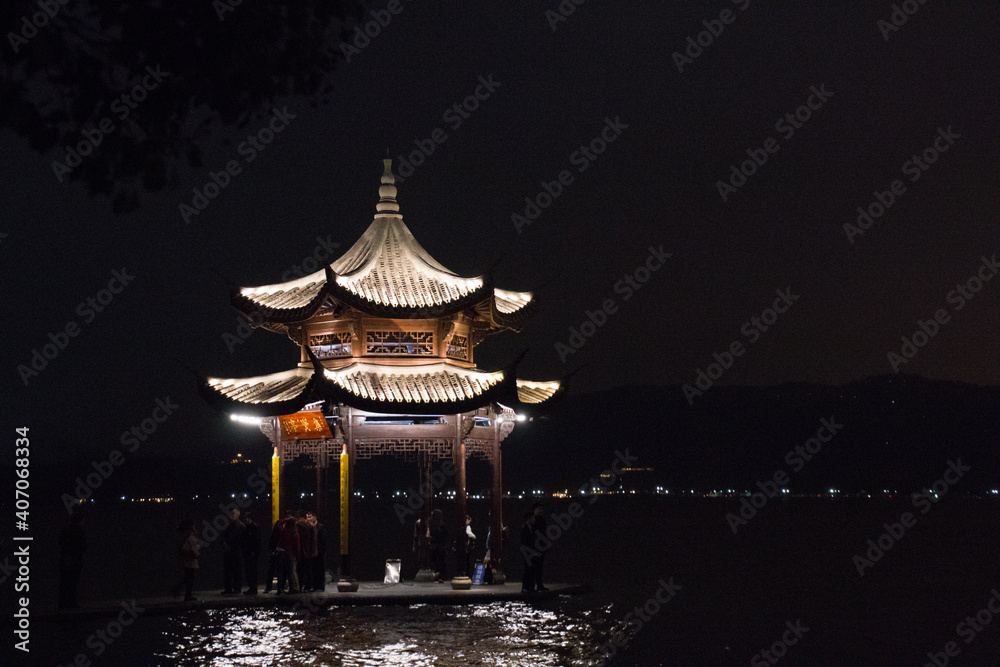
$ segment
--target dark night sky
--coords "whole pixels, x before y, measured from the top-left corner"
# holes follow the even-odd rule
[[[237,437],[261,445],[263,437],[213,419],[174,356],[207,375],[236,377],[286,370],[298,359],[290,341],[261,331],[230,353],[222,337],[237,330],[220,273],[244,285],[271,284],[313,251],[320,235],[347,249],[371,222],[385,147],[395,158],[441,127],[448,137],[398,190],[403,217],[420,242],[444,265],[464,275],[480,274],[503,252],[495,282],[512,290],[543,285],[542,305],[520,335],[501,334],[477,348],[477,363],[492,371],[530,345],[519,375],[532,379],[557,378],[583,362],[589,367],[574,379],[573,391],[688,381],[741,334],[742,324],[771,304],[775,289],[788,287],[801,298],[721,377],[720,384],[764,385],[803,380],[834,384],[891,371],[886,355],[938,308],[947,308],[952,318],[903,370],[926,377],[1000,384],[1000,280],[991,281],[959,312],[946,302],[947,292],[976,273],[982,257],[1000,253],[997,10],[991,3],[927,2],[886,43],[875,24],[893,11],[889,3],[749,3],[744,12],[728,0],[708,3],[629,3],[628,10],[587,1],[553,32],[543,13],[550,3],[498,9],[479,3],[409,3],[370,45],[334,73],[334,102],[324,108],[299,97],[280,101],[296,119],[188,226],[177,210],[235,151],[246,132],[219,126],[207,143],[203,169],[186,168],[182,188],[143,196],[139,211],[116,217],[107,199],[55,179],[50,164],[62,151],[40,155],[9,131],[0,135],[4,169],[0,252],[5,270],[4,423],[32,426],[38,458],[97,455],[116,445],[121,432],[149,415],[156,397],[169,396],[183,407],[141,451],[159,456],[191,451],[228,452]],[[896,178],[907,186],[886,214],[851,245],[842,227]],[[621,307],[564,365],[554,347],[608,297]],[[16,369],[72,319],[83,331],[25,387]],[[517,234],[510,217],[566,168],[575,180],[535,222]],[[680,74],[671,57],[727,6],[735,11],[735,21]],[[772,136],[781,148],[724,203],[715,184]],[[85,324],[75,309],[123,267],[137,277],[94,321]],[[645,261],[648,246],[661,246],[674,257],[625,303],[614,284]],[[961,136],[915,183],[902,173],[903,162],[931,145],[941,126]],[[600,134],[607,116],[629,126],[582,174],[570,162],[571,153]],[[481,74],[502,85],[454,130],[441,114],[472,93]],[[805,103],[813,85],[834,93],[789,139],[775,129],[775,121]]]

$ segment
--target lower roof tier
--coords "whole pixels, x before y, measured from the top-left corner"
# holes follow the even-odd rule
[[[379,413],[432,414],[467,412],[497,402],[521,412],[530,412],[549,402],[564,390],[561,381],[535,382],[517,379],[511,369],[493,372],[462,368],[445,362],[416,366],[399,366],[356,363],[336,369],[327,369],[318,364],[267,375],[236,379],[208,378],[201,381],[200,394],[218,410],[256,416],[272,416],[294,413],[307,404],[321,400]]]

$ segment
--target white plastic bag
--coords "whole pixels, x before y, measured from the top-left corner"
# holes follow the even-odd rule
[[[400,583],[401,561],[398,559],[390,559],[386,561],[385,570],[384,584],[396,584]]]

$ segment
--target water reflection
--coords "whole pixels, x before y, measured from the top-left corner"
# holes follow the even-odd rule
[[[155,656],[164,664],[257,667],[276,665],[318,665],[372,667],[381,665],[438,666],[480,665],[484,666],[591,665],[599,664],[593,653],[599,631],[594,625],[605,625],[604,613],[570,609],[565,602],[553,602],[543,608],[520,602],[499,602],[478,606],[438,606],[428,605],[368,607],[335,607],[307,618],[285,610],[223,610],[196,612],[171,619],[160,645],[168,648]]]

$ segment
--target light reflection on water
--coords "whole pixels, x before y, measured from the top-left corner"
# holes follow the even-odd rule
[[[169,647],[154,654],[163,664],[256,667],[282,665],[378,666],[382,665],[437,666],[480,665],[484,666],[591,665],[601,664],[594,654],[601,614],[585,610],[571,611],[558,602],[544,609],[521,602],[498,602],[474,607],[433,605],[353,607],[332,607],[324,613],[306,617],[284,610],[220,610],[171,618],[160,645]]]

